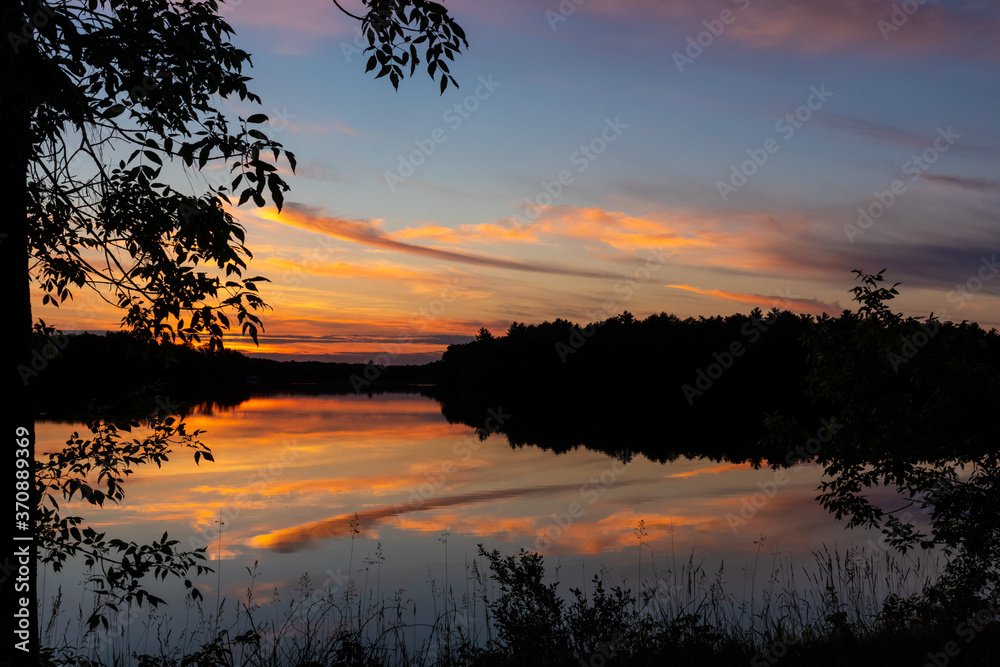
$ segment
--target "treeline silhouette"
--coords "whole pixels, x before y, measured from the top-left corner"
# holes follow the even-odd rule
[[[824,419],[836,414],[871,427],[873,451],[857,453],[870,461],[883,455],[874,443],[888,441],[877,433],[888,429],[908,436],[892,438],[914,459],[933,460],[960,454],[967,460],[982,452],[983,443],[995,442],[995,415],[1000,406],[1000,335],[969,322],[953,323],[894,316],[878,319],[846,310],[837,318],[754,309],[751,314],[683,319],[662,312],[639,321],[628,312],[584,327],[562,320],[533,325],[514,322],[502,337],[481,329],[476,341],[448,347],[439,366],[436,394],[449,421],[505,433],[512,446],[531,444],[559,452],[581,446],[619,456],[641,453],[658,462],[685,456],[737,462],[779,463],[787,460],[790,443],[803,442],[821,428]],[[500,405],[508,416],[498,428],[485,422]],[[777,429],[766,421],[777,415],[797,429]]]
[[[256,394],[292,391],[309,394],[356,393],[352,378],[377,377],[364,392],[406,391],[433,381],[429,368],[421,366],[377,366],[370,364],[305,361],[279,361],[249,356],[234,350],[213,351],[138,339],[126,332],[109,332],[102,335],[86,333],[61,336],[36,336],[35,346],[39,353],[34,367],[23,369],[27,390],[34,392],[42,417],[52,420],[85,420],[93,413],[92,404],[126,415],[158,403],[179,406],[182,413],[189,405],[202,404],[206,409],[232,407]]]
[[[812,317],[774,310],[766,314],[757,309],[748,314],[681,319],[665,312],[639,320],[629,312],[584,326],[561,320],[534,325],[516,322],[499,338],[482,329],[474,342],[449,346],[441,362],[437,392],[448,420],[481,426],[488,409],[501,406],[510,416],[500,428],[514,446],[533,444],[560,452],[581,446],[627,457],[640,452],[655,460],[671,460],[681,455],[740,460],[761,456],[762,414],[780,409],[802,414],[810,409],[804,398],[806,351],[802,340],[812,323]]]

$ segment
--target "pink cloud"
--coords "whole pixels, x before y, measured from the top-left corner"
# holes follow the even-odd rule
[[[280,2],[265,2],[249,0],[232,0],[220,6],[220,14],[239,32],[244,28],[267,29],[272,37],[271,48],[278,53],[295,54],[309,53],[317,47],[321,41],[335,36],[352,37],[357,21],[346,16],[329,0],[284,0]]]
[[[641,2],[637,0],[591,0],[578,8],[577,15],[600,15],[605,23],[645,28],[647,32],[656,34],[658,44],[662,46],[664,31],[678,39],[678,50],[684,50],[686,36],[694,36],[706,29],[704,22],[718,21],[724,9],[732,12],[733,18],[716,39],[720,44],[739,45],[753,49],[815,54],[835,52],[866,56],[894,57],[894,52],[905,58],[915,53],[951,53],[978,59],[1000,59],[1000,43],[994,38],[1000,26],[1000,14],[983,3],[968,3],[959,8],[921,2],[913,15],[893,12],[904,4],[901,0],[835,0],[823,2],[808,0],[684,0],[660,3]]]
[[[825,312],[832,315],[836,315],[843,311],[843,307],[836,303],[831,304],[820,300],[791,296],[770,296],[742,293],[716,289],[708,290],[686,285],[666,285],[668,287],[735,302],[749,304],[767,309],[776,308],[806,313],[814,313]]]

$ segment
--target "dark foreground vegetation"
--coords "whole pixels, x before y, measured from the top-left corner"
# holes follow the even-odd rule
[[[59,629],[66,620],[61,591],[46,629],[46,659],[58,664],[135,665],[168,667],[221,665],[270,667],[415,665],[486,666],[552,665],[596,667],[613,665],[770,666],[995,665],[1000,649],[1000,607],[995,596],[967,610],[936,603],[920,574],[883,553],[819,551],[805,567],[777,558],[768,570],[748,570],[742,599],[727,591],[725,569],[707,573],[693,555],[685,559],[649,558],[654,575],[635,590],[603,569],[586,586],[561,594],[542,556],[522,551],[508,556],[479,548],[479,557],[466,563],[466,578],[444,589],[432,578],[433,614],[418,616],[415,602],[401,589],[388,596],[374,582],[384,560],[380,548],[353,577],[319,582],[304,574],[290,599],[275,591],[270,602],[258,600],[254,584],[258,566],[247,568],[249,584],[244,600],[225,601],[212,612],[201,604],[189,605],[183,625],[165,615],[116,614],[108,625],[82,635]]]

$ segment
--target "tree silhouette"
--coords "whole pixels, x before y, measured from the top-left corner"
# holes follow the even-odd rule
[[[996,448],[996,412],[1000,405],[1000,338],[996,329],[985,331],[973,323],[941,322],[933,315],[920,319],[892,312],[887,302],[898,294],[896,286],[882,287],[885,269],[874,275],[855,270],[859,284],[850,290],[860,306],[855,314],[847,311],[838,319],[820,318],[807,337],[808,358],[807,395],[839,426],[835,436],[816,453],[826,472],[818,501],[848,525],[880,529],[887,544],[900,549],[940,547],[950,559],[933,594],[943,596],[949,606],[979,604],[978,598],[1000,582],[1000,519],[995,508],[1000,495],[1000,456]],[[787,413],[772,420],[770,440],[790,449],[810,439],[816,426]]]
[[[247,86],[250,55],[229,43],[233,31],[220,14],[217,0],[116,0],[60,1],[14,0],[0,8],[0,114],[5,158],[0,165],[3,228],[0,234],[0,282],[8,315],[0,333],[0,344],[10,360],[4,370],[4,432],[28,467],[17,468],[14,453],[5,458],[6,479],[24,472],[33,480],[34,422],[29,384],[49,354],[53,329],[32,319],[31,291],[39,290],[43,304],[59,305],[86,288],[123,311],[122,325],[141,339],[220,347],[233,317],[243,333],[256,340],[263,303],[256,285],[265,278],[245,275],[251,254],[244,244],[245,232],[230,212],[229,206],[273,204],[280,209],[288,186],[276,166],[283,158],[294,172],[295,156],[266,134],[267,116],[258,114],[232,119],[216,107],[218,97],[261,102]],[[145,551],[80,530],[73,519],[59,516],[57,504],[34,511],[43,494],[81,494],[92,503],[121,499],[121,481],[134,464],[157,462],[171,444],[193,444],[199,457],[206,451],[162,410],[154,416],[154,438],[123,454],[118,429],[107,430],[96,421],[92,439],[74,438],[66,450],[39,470],[42,474],[33,492],[7,487],[31,516],[5,544],[4,609],[34,593],[36,543],[28,539],[33,520],[44,520],[38,539],[62,556],[82,550],[91,558],[108,559],[109,550],[129,551],[136,561],[120,560],[109,576],[141,602],[145,592],[128,586],[164,559],[166,571],[183,572],[194,563],[190,554],[174,554],[166,537]],[[419,0],[362,0],[366,13],[359,18],[379,73],[397,87],[407,65],[414,74],[421,45],[430,76],[455,84],[446,64],[465,42],[464,34],[440,4]],[[161,181],[182,171],[200,173],[207,165],[226,175],[222,181],[208,181],[201,194],[184,193]],[[28,660],[37,647],[33,619],[29,637],[12,658]],[[22,587],[15,590],[18,548],[30,571]],[[15,636],[15,619],[7,612],[3,624],[5,635]],[[100,470],[96,489],[84,480],[90,470]]]

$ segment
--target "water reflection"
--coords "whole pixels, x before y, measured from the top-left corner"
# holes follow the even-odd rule
[[[359,563],[380,544],[387,561],[382,569],[383,587],[420,588],[429,575],[442,576],[444,548],[438,538],[447,530],[453,575],[458,578],[479,543],[509,553],[523,547],[581,567],[561,579],[569,586],[580,586],[602,563],[629,581],[636,577],[638,545],[634,529],[641,518],[645,523],[643,558],[652,560],[694,553],[712,563],[726,563],[734,571],[752,567],[765,537],[766,549],[809,561],[811,552],[823,546],[865,544],[872,536],[845,529],[814,501],[822,468],[803,462],[785,470],[780,480],[772,469],[681,456],[663,464],[639,454],[625,461],[588,448],[554,452],[535,447],[512,448],[506,436],[446,421],[438,401],[417,394],[257,396],[231,407],[194,410],[187,418],[189,430],[203,429],[216,461],[199,465],[179,451],[163,469],[140,469],[128,480],[126,502],[101,510],[79,507],[94,527],[138,541],[156,539],[166,530],[188,548],[204,546],[221,570],[222,594],[239,596],[246,587],[246,568],[261,562],[259,586],[289,590],[304,571],[319,577]],[[38,424],[39,451],[56,450],[72,429],[65,424]],[[205,591],[214,590],[215,576],[200,583]],[[72,570],[62,580],[81,574]]]

